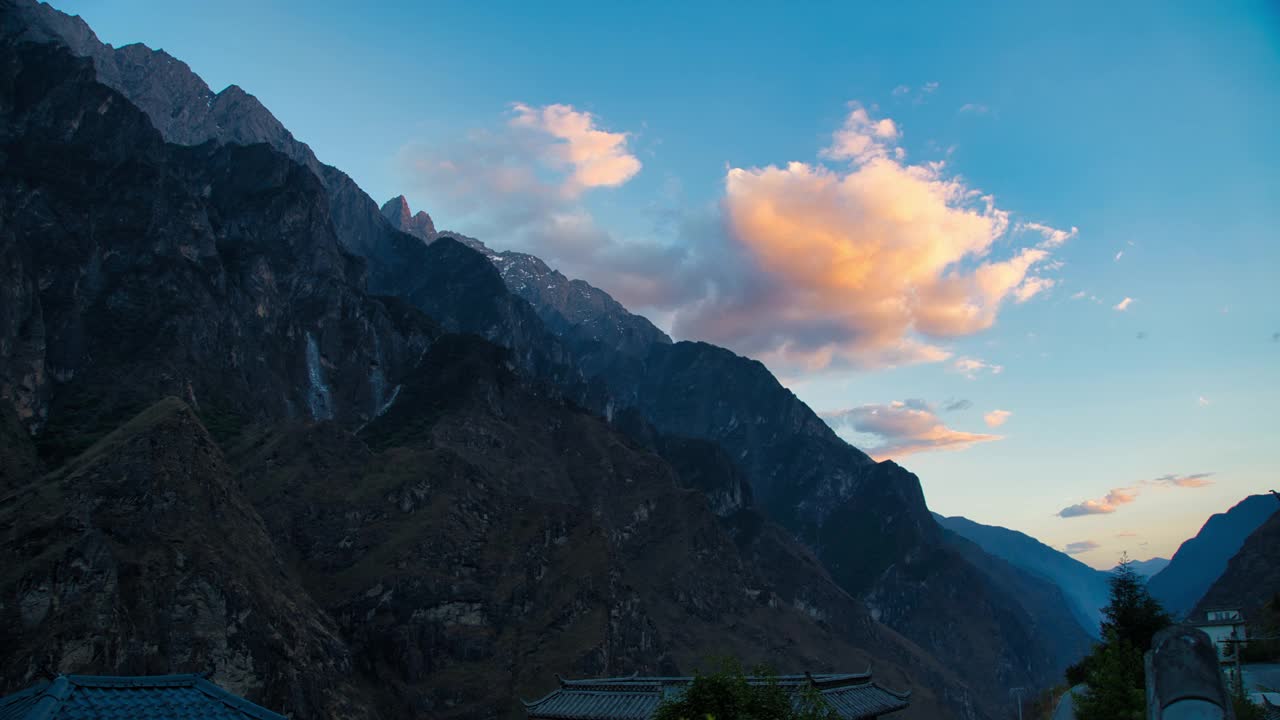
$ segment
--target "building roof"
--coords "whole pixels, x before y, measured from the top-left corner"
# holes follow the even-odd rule
[[[524,703],[529,717],[551,720],[648,720],[664,700],[678,698],[692,681],[691,677],[631,677],[623,677],[577,680],[560,679],[560,687],[537,701]],[[815,688],[823,699],[845,720],[859,720],[878,717],[908,707],[910,693],[899,693],[888,690],[874,683],[869,672],[852,674],[812,674],[748,678],[748,682],[755,684],[776,683],[793,694],[807,686]]]
[[[285,716],[269,711],[218,687],[197,674],[125,677],[115,676],[64,675],[0,699],[0,720],[168,720],[180,718],[186,720],[286,720]]]

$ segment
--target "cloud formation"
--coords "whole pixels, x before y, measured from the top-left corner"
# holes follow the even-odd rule
[[[1085,553],[1101,547],[1099,544],[1091,540],[1086,540],[1069,543],[1064,547],[1064,552],[1069,555],[1073,555]]]
[[[779,372],[881,367],[952,359],[946,342],[991,328],[1004,305],[1029,301],[1055,286],[1053,252],[1078,232],[1032,222],[1012,227],[1010,212],[948,170],[944,162],[907,163],[899,123],[855,103],[814,161],[727,169],[721,199],[713,208],[681,212],[660,238],[620,237],[599,227],[583,202],[589,190],[624,185],[642,167],[629,147],[629,133],[602,129],[599,118],[568,105],[530,106],[517,102],[500,130],[478,131],[444,152],[418,147],[405,151],[406,166],[426,194],[442,200],[450,212],[434,212],[440,225],[453,223],[450,213],[461,214],[473,223],[461,229],[498,247],[534,252],[566,273],[602,287],[633,309],[666,318],[674,335],[718,343],[771,364]],[[998,365],[960,372],[999,372]]]
[[[944,162],[905,163],[900,128],[889,119],[879,119],[856,103],[819,157],[848,164],[836,167],[800,162],[727,171],[723,211],[731,245],[745,252],[751,279],[677,315],[676,334],[707,338],[750,354],[774,357],[811,369],[840,365],[871,367],[947,359],[949,352],[936,341],[974,334],[994,324],[1001,305],[1008,300],[1025,301],[1051,287],[1054,281],[1036,273],[1050,258],[1052,242],[1014,249],[995,258],[996,242],[1007,236],[1011,217],[993,199],[947,173]]]
[[[1215,474],[1211,471],[1186,475],[1168,474],[1150,479],[1142,480],[1129,487],[1115,488],[1102,498],[1086,500],[1080,503],[1064,508],[1057,513],[1058,517],[1067,518],[1091,515],[1114,513],[1118,507],[1135,501],[1143,488],[1197,488],[1213,484],[1209,478]]]
[[[961,357],[954,360],[950,365],[953,370],[962,374],[968,379],[972,380],[977,378],[981,374],[985,372],[994,375],[998,375],[1002,373],[1004,369],[1003,365],[993,364],[979,359],[968,357]]]
[[[983,420],[990,427],[994,428],[1003,425],[1012,414],[1011,411],[997,409],[983,415]]]
[[[628,133],[604,131],[596,126],[596,118],[589,112],[579,111],[568,105],[555,104],[537,108],[516,102],[512,107],[514,115],[509,122],[510,127],[528,129],[557,140],[541,147],[539,151],[542,162],[554,169],[567,169],[569,173],[563,186],[565,191],[572,194],[587,188],[600,187],[617,187],[630,179],[641,170],[641,162],[628,150]]]
[[[1211,472],[1183,475],[1167,474],[1154,479],[1148,482],[1154,485],[1162,485],[1168,487],[1174,487],[1193,488],[1206,486],[1213,483],[1207,479],[1215,474]]]
[[[1002,439],[1001,436],[960,431],[947,427],[937,416],[932,406],[921,400],[893,401],[886,405],[866,405],[822,414],[823,419],[836,430],[850,429],[856,432],[876,436],[880,443],[865,450],[878,461],[890,458],[898,458],[915,453],[934,450],[958,450],[967,448],[979,443]]]
[[[943,404],[942,410],[945,412],[951,412],[969,409],[973,404],[969,399],[956,399],[954,400],[950,400]]]
[[[1058,517],[1067,518],[1090,515],[1114,513],[1119,506],[1133,502],[1138,495],[1128,488],[1118,488],[1112,490],[1103,498],[1086,500],[1078,504],[1066,507],[1059,511]]]
[[[1113,306],[1113,310],[1121,312],[1127,310],[1134,301],[1134,299],[1129,297],[1124,297],[1120,302]]]

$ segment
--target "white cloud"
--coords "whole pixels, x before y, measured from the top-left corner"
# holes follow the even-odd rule
[[[1203,407],[1210,405],[1211,403],[1207,398],[1203,396],[1199,396],[1197,402],[1198,406]]]
[[[1113,310],[1122,312],[1128,309],[1135,299],[1128,297],[1126,297],[1120,301],[1120,302],[1113,306]]]
[[[967,114],[984,115],[989,113],[990,111],[989,107],[985,105],[976,103],[966,103],[960,107],[959,112]]]
[[[1002,373],[1005,368],[1001,365],[989,363],[979,359],[970,357],[961,357],[954,360],[951,364],[952,369],[957,372],[964,374],[966,378],[971,380],[976,379],[979,374],[986,372],[994,375],[998,375]]]
[[[1038,247],[1049,249],[1059,247],[1078,235],[1079,229],[1073,225],[1069,230],[1062,230],[1039,222],[1020,222],[1017,226],[1018,230],[1040,233],[1044,238]]]

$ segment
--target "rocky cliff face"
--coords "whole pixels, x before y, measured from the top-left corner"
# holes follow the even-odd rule
[[[435,238],[436,230],[431,217],[424,211],[420,211],[415,214],[412,213],[405,197],[401,195],[388,201],[381,208],[380,212],[394,228],[402,232],[412,235],[429,242]]]
[[[320,162],[306,144],[297,140],[258,99],[234,84],[215,94],[185,63],[160,50],[153,50],[139,43],[118,48],[102,43],[81,18],[64,14],[37,0],[0,0],[0,31],[16,39],[63,45],[76,55],[91,60],[96,80],[120,93],[145,114],[166,142],[193,146],[208,142],[244,145],[264,143],[311,171],[324,186],[335,236],[346,249],[364,258],[368,266],[368,282],[374,293],[387,294],[408,290],[402,284],[404,270],[417,266],[416,248],[384,218],[375,202],[342,171]]]
[[[496,268],[510,292],[529,303],[550,332],[573,349],[579,366],[589,373],[598,372],[615,352],[630,356],[643,356],[653,344],[670,344],[670,338],[645,318],[631,313],[607,293],[581,280],[568,278],[533,255],[511,251],[495,252],[478,240],[450,232],[437,232],[430,217],[423,211],[413,214],[404,196],[397,196],[382,206],[382,213],[395,228],[431,243],[441,237],[449,237],[484,255]]]
[[[140,414],[51,475],[23,485],[0,502],[0,554],[4,559],[0,580],[0,671],[6,693],[29,682],[41,673],[155,674],[212,671],[214,682],[271,707],[301,717],[370,717],[351,682],[352,658],[333,621],[321,612],[286,566],[253,507],[242,494],[218,448],[189,407],[171,397]]]
[[[363,262],[345,252],[334,236],[322,187],[311,172],[264,145],[179,147],[165,144],[142,113],[114,91],[97,82],[88,64],[48,45],[17,47],[6,41],[0,75],[0,150],[6,159],[0,170],[0,241],[5,259],[3,285],[9,296],[0,330],[0,390],[52,460],[66,459],[141,409],[144,398],[177,395],[216,424],[234,426],[266,417],[334,418],[359,422],[374,417],[392,397],[398,377],[416,360],[437,330],[424,316],[363,295]]]

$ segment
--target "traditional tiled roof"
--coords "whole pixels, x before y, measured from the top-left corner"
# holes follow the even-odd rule
[[[560,679],[560,687],[537,701],[525,703],[528,718],[540,720],[649,720],[663,700],[677,698],[694,679],[690,677],[623,677],[577,680]],[[860,720],[879,717],[907,707],[910,693],[898,693],[885,689],[872,681],[870,672],[851,674],[812,674],[748,678],[748,682],[755,684],[775,683],[797,696],[799,702],[798,691],[807,686],[814,687],[843,720]]]
[[[64,675],[0,699],[0,720],[246,720],[286,720],[285,716],[272,712],[219,688],[199,674],[127,677],[107,676]]]

